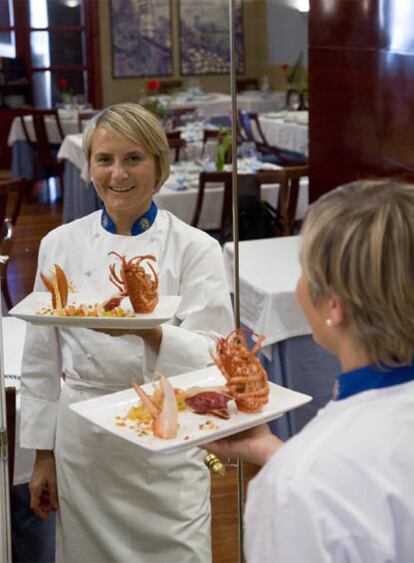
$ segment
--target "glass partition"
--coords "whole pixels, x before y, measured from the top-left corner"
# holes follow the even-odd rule
[[[8,467],[8,453],[6,431],[6,406],[4,376],[4,362],[2,324],[1,302],[0,305],[0,561],[11,561],[11,546],[10,523],[10,513],[9,509],[10,505],[9,490]]]
[[[289,203],[289,196],[294,192],[287,180],[285,168],[306,167],[308,138],[305,102],[307,98],[308,18],[305,2],[298,0],[244,0],[243,5],[243,20],[245,67],[243,73],[236,73],[236,65],[232,65],[232,75],[237,93],[233,113],[237,118],[237,126],[233,134],[236,150],[233,159],[233,171],[237,180],[233,195],[237,197],[237,220],[234,246],[228,245],[224,247],[225,260],[229,267],[234,267],[234,280],[236,316],[241,325],[266,336],[268,328],[262,319],[267,315],[259,306],[268,307],[267,297],[263,294],[252,296],[252,283],[270,284],[270,273],[276,279],[280,278],[276,257],[265,247],[278,237],[295,232],[296,207],[301,206],[302,214],[307,205],[307,186],[300,188],[298,201]],[[255,469],[247,464],[239,465],[239,515],[240,536],[239,557],[242,562],[242,523],[243,485],[254,475]],[[269,360],[265,366],[272,380],[273,375]],[[296,174],[308,174],[304,168]],[[272,353],[269,345],[267,357]]]

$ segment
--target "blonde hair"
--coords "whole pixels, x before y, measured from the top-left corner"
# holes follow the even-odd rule
[[[303,271],[308,281],[310,296],[314,303],[333,292],[341,299],[352,323],[355,336],[372,363],[390,365],[412,363],[414,347],[414,186],[386,179],[354,182],[340,187],[326,194],[310,207],[304,226],[301,256]]]
[[[83,150],[89,166],[90,161],[93,136],[97,128],[101,127],[113,130],[125,136],[135,143],[140,145],[154,157],[155,161],[157,177],[154,192],[157,192],[168,177],[170,172],[169,146],[165,133],[158,119],[150,112],[138,104],[130,103],[124,103],[110,106],[102,110],[88,122],[83,134]]]

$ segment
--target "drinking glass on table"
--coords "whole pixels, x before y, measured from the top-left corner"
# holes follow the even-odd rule
[[[80,111],[82,111],[84,108],[85,110],[86,103],[85,96],[82,94],[77,94],[75,97],[75,102],[76,108]]]

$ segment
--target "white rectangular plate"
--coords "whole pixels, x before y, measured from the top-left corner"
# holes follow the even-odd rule
[[[231,418],[227,421],[211,415],[201,415],[186,411],[179,413],[179,427],[178,436],[173,439],[162,439],[149,435],[140,436],[134,427],[134,420],[123,427],[115,425],[120,420],[115,417],[125,417],[131,407],[138,406],[140,401],[132,388],[97,398],[75,403],[70,406],[72,410],[89,421],[113,434],[151,451],[165,454],[179,451],[240,432],[276,418],[284,413],[309,402],[312,398],[306,395],[269,382],[270,388],[269,402],[265,405],[260,413],[248,414],[237,411],[235,405],[231,412]],[[226,381],[216,366],[215,366],[169,378],[173,387],[183,389],[194,386],[209,386],[224,385]],[[208,420],[212,421],[219,429],[209,430],[204,430],[199,427]],[[147,384],[142,387],[151,395],[153,388],[153,384]]]
[[[73,327],[119,329],[148,329],[159,325],[167,321],[174,316],[182,300],[182,296],[160,296],[158,304],[152,313],[142,314],[136,314],[132,317],[70,317],[35,314],[43,307],[50,307],[51,299],[49,292],[33,292],[25,298],[9,311],[9,315],[25,320],[34,324]],[[74,293],[69,295],[68,303],[85,303],[83,304],[102,302],[110,297],[97,294],[80,294]],[[132,311],[129,299],[125,298],[120,305],[126,310]]]

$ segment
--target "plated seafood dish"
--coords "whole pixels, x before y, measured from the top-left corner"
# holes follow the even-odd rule
[[[173,388],[168,379],[161,375],[159,385],[155,384],[152,396],[135,382],[131,383],[141,402],[138,406],[132,407],[124,417],[117,416],[115,424],[135,430],[141,435],[152,434],[157,438],[168,439],[177,437],[179,426],[179,413],[188,411],[225,420],[230,419],[232,413],[239,411],[251,414],[259,412],[269,399],[269,385],[267,375],[256,355],[260,347],[264,337],[243,329],[235,329],[228,337],[217,339],[216,354],[212,357],[226,380],[226,386],[192,387],[185,389]],[[248,332],[259,339],[250,351],[249,349],[244,334]],[[210,421],[207,429],[215,429],[220,427]]]
[[[281,415],[310,401],[312,397],[269,382],[268,402],[256,413],[248,413],[240,411],[226,384],[226,379],[216,365],[168,378],[162,383],[148,383],[140,387],[155,405],[147,407],[138,397],[133,387],[107,395],[73,404],[69,407],[88,421],[119,437],[147,450],[164,454],[174,453],[237,433],[274,419]],[[164,401],[163,388],[167,384],[171,388],[165,391],[166,397]],[[165,435],[161,438],[154,433]],[[166,437],[175,433],[176,437]],[[174,394],[175,404],[172,399]]]
[[[48,276],[41,272],[39,276],[52,297],[50,307],[42,307],[36,314],[43,315],[54,315],[72,317],[80,316],[95,317],[103,316],[130,317],[135,313],[145,314],[153,312],[159,301],[158,288],[158,275],[150,261],[156,262],[156,258],[150,255],[142,256],[136,256],[128,260],[113,250],[109,255],[113,255],[120,260],[120,267],[118,272],[115,263],[109,266],[109,280],[120,291],[102,302],[85,304],[81,303],[76,304],[68,301],[69,292],[74,290],[73,284],[70,284],[63,269],[57,263],[51,268]],[[132,312],[128,311],[121,307],[122,300],[128,297],[132,307]],[[147,270],[143,267],[146,261]]]

